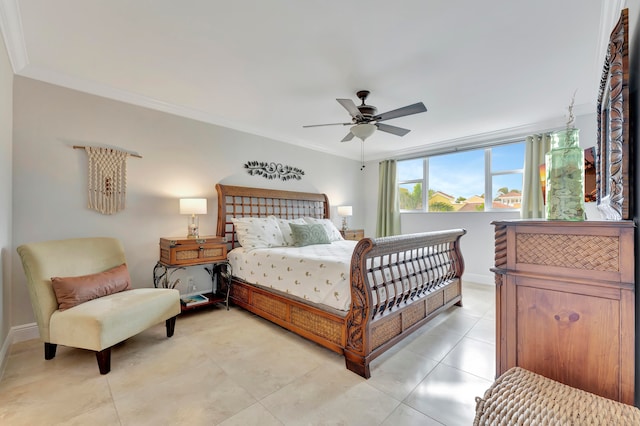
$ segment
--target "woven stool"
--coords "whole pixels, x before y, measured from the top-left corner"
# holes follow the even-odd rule
[[[514,367],[502,374],[485,393],[483,398],[476,398],[476,414],[473,425],[579,425],[600,425],[604,426],[619,425],[640,425],[640,409],[568,386],[519,367]]]

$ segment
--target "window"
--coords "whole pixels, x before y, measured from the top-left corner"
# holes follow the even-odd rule
[[[522,196],[524,157],[524,141],[502,145],[498,145],[485,148],[400,161],[397,168],[398,172],[399,198],[401,211],[433,211],[441,212],[509,210],[519,209],[522,201]],[[491,194],[490,202],[486,201],[485,194]]]
[[[422,192],[423,182],[425,181],[426,159],[422,158],[418,159],[414,159],[398,162],[397,167],[399,187],[399,192],[400,206],[401,210],[423,210],[424,202]]]

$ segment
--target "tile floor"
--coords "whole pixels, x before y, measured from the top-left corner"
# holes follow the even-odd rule
[[[59,346],[55,360],[44,361],[42,343],[36,340],[13,344],[0,386],[0,425],[262,425],[472,425],[476,396],[481,396],[494,380],[495,311],[494,286],[465,283],[463,293],[464,308],[452,307],[372,363],[372,378],[366,380],[345,369],[343,357],[238,308],[228,311],[220,307],[180,316],[174,337],[166,339],[164,325],[159,325],[115,347],[112,352],[112,372],[103,376],[99,375],[94,353]]]

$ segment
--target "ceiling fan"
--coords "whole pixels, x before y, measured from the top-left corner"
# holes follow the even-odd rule
[[[410,130],[382,123],[380,122],[392,119],[424,112],[428,111],[425,105],[421,102],[410,105],[380,114],[377,114],[377,107],[370,105],[366,105],[365,101],[370,92],[366,90],[361,90],[356,93],[357,97],[363,102],[358,106],[350,99],[336,99],[349,113],[352,118],[352,122],[311,125],[305,125],[303,128],[336,125],[352,125],[350,131],[340,142],[346,142],[352,140],[355,136],[363,141],[369,137],[377,130],[393,134],[399,136],[403,136],[410,132]]]

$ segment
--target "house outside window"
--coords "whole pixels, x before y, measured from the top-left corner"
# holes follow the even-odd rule
[[[497,145],[476,149],[398,161],[398,183],[400,206],[401,212],[473,212],[519,210],[522,200],[524,157],[524,142],[516,142],[507,144]],[[490,194],[488,201],[484,194]]]

